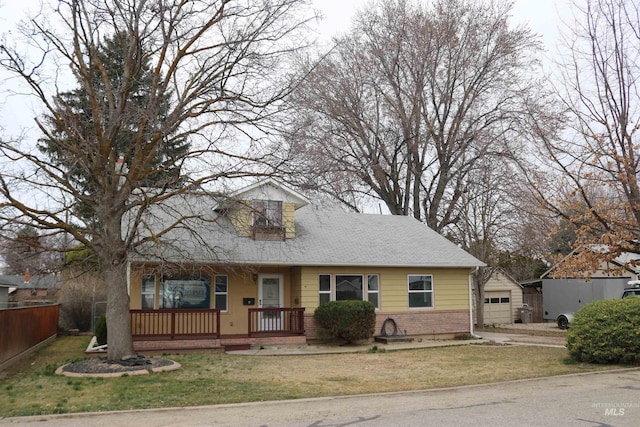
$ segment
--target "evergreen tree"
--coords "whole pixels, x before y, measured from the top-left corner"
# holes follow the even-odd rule
[[[67,172],[68,179],[74,183],[78,191],[85,194],[91,194],[94,190],[94,179],[86,172],[91,169],[77,163],[75,156],[66,149],[73,138],[83,141],[90,141],[96,138],[96,118],[108,116],[110,110],[126,109],[118,132],[113,139],[117,143],[111,148],[128,163],[133,153],[132,141],[156,132],[162,127],[172,99],[169,93],[152,96],[153,86],[153,71],[150,66],[150,59],[139,43],[133,49],[129,34],[125,32],[117,32],[111,37],[106,37],[99,47],[97,65],[90,68],[92,73],[90,90],[98,92],[97,96],[88,96],[86,85],[82,85],[78,79],[79,87],[70,91],[61,93],[54,98],[59,113],[75,115],[81,129],[74,129],[74,134],[69,134],[69,127],[60,123],[51,115],[46,118],[51,128],[53,137],[40,140],[39,149],[50,157],[54,163]],[[143,184],[150,187],[178,187],[182,179],[180,172],[182,158],[189,150],[189,144],[186,138],[166,136],[166,141],[157,152],[150,168],[153,172],[148,175]],[[142,117],[149,114],[148,105],[151,99],[160,99],[159,105],[151,110],[157,113],[155,117]],[[126,64],[136,63],[134,78],[125,78]],[[95,115],[95,106],[89,105],[89,100],[97,98],[105,101],[98,107],[103,114]],[[79,207],[79,215],[86,220],[93,216],[90,212],[84,212],[85,208]]]

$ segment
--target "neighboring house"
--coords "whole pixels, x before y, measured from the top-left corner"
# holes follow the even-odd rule
[[[519,308],[523,306],[523,288],[503,270],[494,271],[484,288],[484,323],[489,325],[494,324],[506,324],[513,323],[517,320],[522,320],[520,314]]]
[[[54,299],[59,287],[58,279],[56,275],[31,275],[27,272],[23,275],[0,275],[0,285],[5,285],[9,287],[9,301],[14,302],[29,300],[50,300]]]
[[[172,246],[148,246],[144,255],[131,258],[129,281],[132,329],[137,349],[204,345],[206,339],[210,345],[235,345],[265,343],[302,343],[317,337],[312,314],[318,305],[327,301],[353,299],[368,300],[376,306],[378,332],[385,319],[392,318],[402,332],[408,335],[447,335],[472,332],[470,272],[482,263],[443,237],[412,217],[350,213],[341,210],[314,206],[301,194],[270,179],[240,190],[231,201],[218,202],[207,195],[186,195],[184,200],[154,210],[146,219],[149,226],[168,223],[180,215],[206,215],[209,221],[193,221],[185,227],[167,234]]]
[[[8,307],[8,295],[9,287],[8,285],[0,284],[0,309],[3,309]]]

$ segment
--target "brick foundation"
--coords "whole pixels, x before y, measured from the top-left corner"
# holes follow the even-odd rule
[[[153,352],[168,351],[179,352],[197,350],[201,350],[224,351],[225,347],[244,346],[258,347],[265,345],[302,345],[306,344],[306,337],[302,335],[294,336],[253,337],[222,337],[218,339],[169,340],[146,340],[134,341],[134,348],[136,352]]]
[[[432,310],[417,310],[406,312],[381,312],[376,314],[376,324],[374,336],[380,335],[381,329],[384,321],[388,318],[393,319],[397,326],[399,334],[405,334],[411,336],[448,336],[460,333],[470,333],[469,312],[466,310],[448,310],[444,311]],[[317,328],[312,314],[305,314],[305,329],[308,340],[317,338]]]

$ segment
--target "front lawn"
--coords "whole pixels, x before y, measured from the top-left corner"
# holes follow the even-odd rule
[[[566,349],[549,347],[470,345],[397,351],[317,355],[255,356],[197,353],[161,356],[179,362],[184,369],[171,372],[115,378],[73,378],[54,375],[55,369],[65,363],[85,357],[83,351],[88,343],[88,337],[62,337],[15,367],[8,377],[0,380],[0,416],[15,416],[58,413],[202,405],[384,392],[436,388],[611,369],[619,366],[582,366],[570,361]]]

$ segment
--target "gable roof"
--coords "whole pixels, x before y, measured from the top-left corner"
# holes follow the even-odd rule
[[[419,267],[456,267],[473,268],[484,264],[414,218],[405,216],[360,214],[308,205],[297,210],[295,215],[296,237],[285,241],[256,241],[249,237],[239,237],[228,218],[211,211],[211,198],[194,196],[182,201],[174,198],[170,207],[163,209],[156,208],[152,216],[157,223],[167,223],[174,220],[177,211],[187,209],[190,216],[200,216],[210,212],[210,221],[190,219],[184,228],[173,230],[165,236],[170,245],[153,244],[146,247],[145,256],[137,256],[131,260],[164,261],[175,263],[217,263],[249,265],[326,266]]]
[[[497,268],[492,272],[490,277],[489,280],[493,279],[498,280],[499,280],[496,276],[499,274],[503,276],[509,281],[513,283],[515,285],[522,289],[524,286],[514,279],[507,271],[502,268]]]
[[[224,206],[227,200],[276,200],[291,203],[298,209],[309,204],[310,202],[307,197],[300,193],[271,178],[260,181],[234,192],[220,204]],[[217,205],[215,208],[221,207]]]

